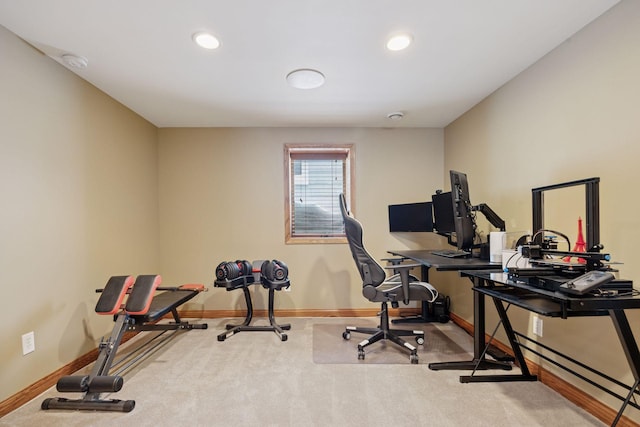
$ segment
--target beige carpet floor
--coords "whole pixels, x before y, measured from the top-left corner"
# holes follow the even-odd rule
[[[473,339],[453,324],[412,325],[424,328],[428,333],[425,345],[419,348],[420,364],[411,364],[404,354],[400,363],[353,363],[352,357],[356,359],[358,338],[344,341],[341,334],[342,327],[362,321],[375,324],[377,319],[313,318],[288,318],[281,321],[293,324],[286,341],[280,341],[273,332],[241,332],[220,343],[216,338],[230,319],[208,319],[209,329],[181,332],[168,344],[126,375],[123,390],[106,398],[135,399],[137,407],[130,413],[47,411],[40,410],[40,403],[47,397],[63,396],[53,388],[0,420],[0,426],[268,426],[492,426],[556,426],[569,427],[599,426],[603,424],[541,383],[509,383],[463,384],[459,382],[460,371],[430,371],[426,364],[432,361],[470,359]],[[318,339],[327,344],[327,352],[343,352],[346,363],[316,363]],[[317,337],[320,333],[325,334],[324,325],[333,325],[338,335]],[[370,351],[393,350],[389,343],[378,348]],[[266,324],[266,319],[256,319],[255,324]],[[80,396],[72,393],[64,397],[75,398]],[[467,352],[459,356],[460,348]]]

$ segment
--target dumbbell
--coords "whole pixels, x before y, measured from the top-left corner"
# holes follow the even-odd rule
[[[237,260],[234,262],[223,262],[219,264],[216,268],[215,274],[217,280],[231,280],[235,279],[239,277],[248,275],[252,273],[252,264],[245,260]]]
[[[288,279],[288,269],[287,265],[283,262],[278,260],[267,260],[262,263],[261,270],[261,275],[270,281],[282,281]]]

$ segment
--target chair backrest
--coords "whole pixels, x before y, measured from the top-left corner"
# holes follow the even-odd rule
[[[386,276],[384,268],[368,253],[364,247],[362,239],[363,234],[362,227],[359,221],[353,217],[347,208],[344,194],[339,194],[339,202],[345,226],[345,232],[352,255],[357,267],[363,281],[363,287],[371,285],[377,286],[385,280]]]

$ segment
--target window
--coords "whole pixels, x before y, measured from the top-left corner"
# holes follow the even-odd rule
[[[346,243],[343,220],[340,210],[338,197],[343,192],[352,211],[353,158],[354,150],[352,145],[303,145],[285,144],[285,242],[290,244],[301,243]]]

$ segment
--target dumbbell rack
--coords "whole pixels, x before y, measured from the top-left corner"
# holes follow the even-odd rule
[[[247,308],[247,313],[244,321],[240,325],[226,324],[227,331],[217,336],[218,341],[223,341],[237,333],[243,331],[273,331],[279,336],[281,341],[286,341],[288,338],[284,330],[290,330],[291,324],[278,324],[275,319],[274,312],[274,302],[275,292],[289,287],[290,283],[289,279],[278,281],[269,280],[260,274],[260,272],[254,272],[254,274],[246,275],[230,280],[226,279],[214,281],[214,286],[225,288],[228,292],[242,288]],[[264,288],[268,289],[268,314],[270,326],[264,326],[250,325],[253,317],[253,306],[251,296],[249,290],[249,286],[255,284],[261,284]]]

